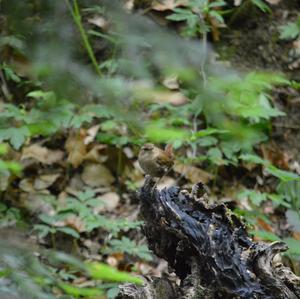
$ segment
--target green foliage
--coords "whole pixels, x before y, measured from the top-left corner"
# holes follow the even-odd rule
[[[63,99],[59,99],[52,91],[46,92],[39,90],[29,92],[28,97],[35,100],[33,108],[29,109],[11,104],[3,104],[4,111],[1,115],[0,122],[0,141],[9,141],[12,146],[18,150],[26,141],[30,137],[41,136],[48,136],[67,128],[79,128],[86,124],[90,123],[95,119],[103,119],[111,117],[112,114],[110,109],[100,104],[92,104],[81,107]]]
[[[300,232],[300,182],[298,181],[289,181],[287,182],[282,182],[278,185],[277,190],[277,191],[289,204],[290,205],[286,212],[286,217],[288,222],[292,229],[298,232]]]
[[[1,298],[9,295],[14,296],[19,296],[25,299],[53,299],[58,297],[53,294],[53,287],[59,288],[66,299],[74,299],[79,297],[90,298],[105,294],[107,290],[111,295],[108,294],[109,298],[113,298],[112,293],[116,294],[117,283],[132,282],[130,283],[143,284],[141,279],[126,272],[121,272],[106,264],[93,262],[83,262],[67,254],[54,251],[44,251],[38,252],[38,255],[43,257],[40,260],[32,253],[33,249],[17,236],[10,235],[10,240],[0,241],[0,259],[1,265],[0,278],[0,294]],[[85,287],[72,284],[72,281],[83,277],[90,281],[94,287]],[[57,269],[66,269],[63,274]],[[109,285],[102,282],[110,282]]]
[[[63,206],[56,206],[56,214],[51,216],[44,214],[38,215],[43,224],[35,224],[35,228],[39,233],[39,237],[45,237],[48,233],[54,234],[57,232],[61,232],[69,235],[75,238],[79,238],[81,232],[85,232],[89,233],[96,229],[102,228],[110,232],[113,237],[121,231],[138,228],[143,223],[139,221],[131,222],[125,219],[119,219],[115,220],[107,218],[104,216],[94,212],[95,209],[103,204],[101,197],[96,197],[94,191],[90,189],[82,192],[78,192],[75,197],[73,196],[67,197]],[[77,223],[72,225],[72,220]]]
[[[176,128],[166,128],[166,127],[163,122],[158,122],[147,125],[145,129],[145,134],[147,139],[150,140],[155,143],[159,143],[171,141],[181,140],[183,141],[187,139],[188,133],[186,130],[184,130]]]
[[[56,215],[50,215],[44,214],[38,215],[42,223],[34,225],[34,227],[41,239],[51,233],[54,237],[59,232],[71,236],[72,238],[79,239],[81,233],[90,233],[94,230],[99,229],[105,229],[112,237],[116,237],[120,232],[138,228],[143,223],[140,221],[129,221],[125,219],[110,219],[102,215],[94,213],[94,209],[102,205],[101,197],[96,197],[95,192],[90,189],[82,192],[78,192],[75,197],[67,197],[63,206],[56,206]],[[147,260],[151,259],[150,253],[145,245],[138,246],[135,242],[124,237],[120,240],[114,239],[110,240],[105,248],[105,253],[120,252],[125,252],[134,256]]]
[[[280,38],[288,40],[297,38],[300,34],[300,15],[295,22],[290,22],[285,25],[279,27],[280,34]]]
[[[125,272],[121,272],[105,264],[101,263],[88,263],[90,264],[86,264],[89,272],[91,276],[92,277],[97,280],[107,281],[124,282],[130,282],[138,284],[142,284],[143,283],[142,279],[133,276]]]
[[[10,227],[22,222],[21,212],[20,209],[13,207],[9,207],[5,204],[4,203],[0,203],[0,228]]]
[[[144,245],[138,245],[134,242],[126,237],[122,237],[122,239],[118,240],[119,239],[114,239],[109,241],[109,247],[104,251],[107,253],[124,252],[134,256],[136,256],[147,261],[153,260],[152,259],[152,257],[148,248]]]
[[[250,123],[259,123],[264,119],[268,120],[273,117],[285,115],[284,113],[271,105],[268,92],[270,92],[273,85],[286,85],[290,82],[280,75],[269,73],[255,72],[251,72],[243,78],[236,76],[229,80],[219,80],[215,78],[211,80],[211,84],[215,87],[217,92],[225,92],[228,99],[225,103],[226,112],[233,116],[237,116],[244,119],[248,119]]]
[[[287,202],[282,194],[273,194],[259,191],[251,189],[245,189],[247,188],[243,189],[237,193],[237,199],[241,200],[245,198],[247,198],[256,209],[261,206],[262,203],[267,200],[271,200],[275,206],[279,206],[280,205],[284,207],[289,208],[292,206]]]
[[[208,49],[200,50],[199,41],[180,40],[137,16],[121,13],[118,7],[88,6],[83,9],[84,1],[68,0],[68,8],[80,35],[85,52],[78,47],[78,32],[70,29],[69,18],[51,14],[52,9],[59,12],[54,1],[43,1],[33,14],[25,9],[26,17],[18,17],[18,20],[29,20],[40,29],[17,32],[14,26],[5,26],[5,36],[0,38],[1,51],[8,48],[26,59],[26,72],[20,72],[8,60],[0,65],[1,71],[9,86],[13,86],[11,95],[5,97],[5,104],[1,105],[0,128],[0,142],[5,141],[10,143],[14,149],[20,151],[22,145],[38,140],[53,140],[58,136],[65,138],[72,129],[89,128],[97,123],[100,127],[95,141],[121,150],[124,145],[139,145],[147,140],[156,143],[173,143],[179,159],[195,164],[204,162],[202,166],[216,172],[219,166],[233,164],[238,166],[241,161],[262,165],[265,170],[287,185],[296,183],[300,176],[277,168],[259,157],[252,154],[255,146],[267,138],[272,118],[285,115],[272,102],[271,91],[273,86],[291,84],[279,74],[252,72],[242,76],[227,70],[221,70],[207,63],[203,65]],[[149,261],[152,257],[145,245],[139,245],[124,236],[125,231],[138,228],[142,222],[131,222],[126,219],[110,219],[99,212],[103,200],[92,190],[86,190],[61,201],[53,200],[51,213],[38,214],[39,223],[33,225],[41,238],[51,235],[54,247],[61,234],[66,235],[76,244],[96,233],[102,233],[104,245],[100,252],[109,253],[122,252]],[[69,257],[56,255],[56,264],[41,265],[29,255],[24,256],[18,251],[11,256],[11,260],[16,259],[16,264],[4,268],[2,275],[32,292],[27,298],[50,298],[53,287],[58,288],[67,298],[90,297],[116,292],[116,282],[132,282],[140,284],[141,280],[101,264],[84,264]],[[184,24],[182,35],[189,37],[205,36],[216,24],[224,25],[225,1],[193,0],[175,9],[166,19]],[[237,211],[254,225],[258,216],[269,224],[269,220],[258,208],[265,200],[272,200],[275,206],[280,205],[288,208],[286,215],[292,229],[299,230],[299,196],[285,189],[272,194],[246,189],[238,196],[248,198],[254,211]],[[160,80],[171,74],[178,77],[178,91],[187,99],[186,103],[179,107],[159,99],[155,104],[148,100],[149,95],[161,89]],[[0,203],[1,227],[21,221],[21,212],[18,208]],[[85,13],[95,13],[104,17],[111,23],[107,32],[85,20]],[[0,175],[20,174],[21,167],[13,161],[0,160]],[[297,24],[283,30],[281,38],[295,38],[299,35],[298,20]],[[79,287],[71,282],[84,276],[92,280],[93,287]],[[265,12],[271,11],[263,0],[245,0]],[[267,240],[277,240],[277,236],[265,231],[258,231],[257,235]],[[136,189],[135,182],[127,181],[127,191]],[[47,22],[43,17],[43,12],[38,11],[44,4],[47,9]],[[147,85],[148,91],[137,92],[137,85]],[[97,284],[96,280],[113,282],[108,286]],[[292,240],[293,252],[297,253],[295,240]],[[17,2],[12,1],[14,10],[18,11]],[[83,65],[87,57],[92,65]],[[294,81],[291,85],[294,89],[298,85]],[[4,147],[0,146],[0,152],[5,153]],[[93,47],[95,41],[95,54]]]
[[[243,161],[255,164],[259,164],[264,166],[267,172],[273,175],[279,179],[283,182],[298,181],[300,180],[300,176],[297,175],[297,174],[279,169],[273,165],[267,160],[265,160],[260,157],[256,155],[250,154],[244,154],[239,157],[243,160]]]
[[[210,24],[205,20],[210,17],[211,17],[217,20],[220,24],[224,24],[224,19],[223,19],[221,11],[216,9],[225,6],[227,2],[223,1],[193,0],[188,2],[187,6],[184,8],[174,8],[172,14],[166,17],[167,19],[178,22],[184,22],[187,24],[182,31],[182,36],[193,37],[210,31]]]
[[[4,62],[0,65],[0,69],[2,69],[4,73],[5,77],[7,80],[11,80],[17,83],[20,83],[21,81],[21,79],[9,65]]]
[[[299,260],[300,252],[300,241],[293,238],[284,238],[283,241],[286,242],[289,248],[289,250],[287,252],[290,256]]]
[[[269,6],[262,0],[249,0],[251,1],[253,5],[257,6],[260,10],[266,13],[272,12],[271,11],[271,10]]]
[[[8,175],[10,172],[17,175],[21,173],[22,168],[20,164],[14,161],[7,161],[0,159],[0,175]],[[6,144],[0,144],[0,156],[6,154],[8,150],[8,148]]]
[[[270,242],[279,241],[282,240],[275,234],[271,232],[263,230],[255,231],[254,230],[249,232],[251,233],[255,236],[260,238],[266,241],[272,241]]]

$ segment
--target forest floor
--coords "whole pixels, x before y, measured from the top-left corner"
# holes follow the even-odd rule
[[[0,178],[0,185],[2,192],[2,199],[11,210],[11,215],[5,214],[6,223],[2,227],[9,227],[20,221],[39,233],[27,233],[31,241],[45,248],[53,248],[92,260],[104,262],[121,270],[133,271],[145,275],[161,275],[168,270],[166,262],[155,257],[150,261],[150,254],[146,248],[146,241],[141,231],[130,221],[138,221],[139,206],[136,191],[142,185],[144,178],[137,164],[138,146],[131,142],[116,144],[98,140],[96,136],[101,129],[96,123],[88,128],[83,127],[54,134],[49,137],[32,138],[22,149],[11,153],[11,158],[21,162],[24,170],[21,176],[14,178]],[[300,3],[296,0],[279,0],[277,4],[270,4],[271,13],[261,12],[257,7],[251,6],[226,19],[227,27],[219,29],[220,40],[216,41],[209,35],[209,42],[218,55],[218,59],[242,73],[246,73],[255,70],[282,72],[290,81],[300,82],[300,39],[286,40],[279,39],[279,27],[296,20],[300,9]],[[198,165],[191,169],[191,174],[180,180],[180,184],[190,186],[201,178],[209,187],[211,200],[224,201],[229,207],[248,210],[249,214],[254,213],[254,217],[245,218],[251,222],[252,230],[264,232],[255,236],[256,240],[272,241],[277,238],[292,237],[300,242],[300,233],[288,222],[285,207],[275,205],[265,198],[259,198],[255,209],[249,204],[249,200],[238,200],[234,191],[245,187],[259,191],[262,197],[267,193],[274,193],[277,185],[277,179],[265,173],[261,166],[237,165],[223,165],[218,168],[217,173],[210,173],[203,167]],[[255,147],[258,154],[280,169],[300,174],[300,91],[290,86],[272,88],[272,103],[287,115],[272,119],[269,129],[269,140]],[[174,171],[160,184],[159,188],[176,184],[183,171],[175,167]],[[160,10],[148,8],[141,13],[157,21],[163,20],[168,10]],[[95,42],[94,47],[97,59],[101,60],[107,53],[103,51],[101,42]],[[296,273],[300,274],[300,250],[291,263]],[[104,217],[96,226],[97,230],[93,230],[94,220],[91,215],[100,215]],[[73,210],[73,215],[67,218],[50,218]],[[168,24],[172,33],[177,35],[177,28],[174,23]],[[116,134],[126,135],[126,128],[119,126]],[[98,206],[91,200],[100,198],[103,204]],[[112,123],[106,122],[108,132]],[[70,198],[73,203],[69,206]]]

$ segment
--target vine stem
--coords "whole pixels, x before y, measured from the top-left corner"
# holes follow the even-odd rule
[[[80,12],[80,11],[77,0],[73,0],[73,8],[70,2],[70,0],[66,0],[67,5],[70,11],[74,21],[77,26],[82,38],[84,46],[88,54],[97,74],[101,77],[103,76],[103,75],[98,66],[96,58],[92,48],[85,30],[82,23],[82,18]]]

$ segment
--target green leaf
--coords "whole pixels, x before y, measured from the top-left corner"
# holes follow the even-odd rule
[[[174,21],[185,21],[189,19],[194,18],[195,16],[190,10],[182,8],[176,8],[172,11],[176,12],[166,17],[166,19],[168,19]]]
[[[289,181],[287,182],[281,181],[277,188],[277,192],[283,196],[294,210],[299,210],[300,208],[300,181]]]
[[[72,236],[77,239],[81,238],[80,237],[79,233],[75,230],[73,228],[67,227],[59,227],[57,228],[56,229],[56,230]]]
[[[208,150],[207,155],[211,162],[217,165],[222,165],[226,164],[226,162],[222,157],[222,152],[217,147],[213,147]]]
[[[149,140],[155,143],[165,142],[169,142],[179,140],[185,140],[188,136],[189,135],[188,131],[182,129],[168,128],[155,125],[147,125],[145,129],[145,134],[148,140]]]
[[[55,99],[56,97],[54,93],[54,92],[51,91],[47,92],[40,90],[35,90],[37,91],[32,91],[27,94],[28,97],[31,97],[37,99]]]
[[[219,1],[215,1],[208,4],[208,7],[212,8],[217,7],[225,6],[226,4],[226,2],[221,0]]]
[[[21,78],[17,75],[16,74],[12,68],[5,63],[3,63],[2,68],[5,74],[5,77],[9,80],[11,80],[17,83],[20,83],[21,82]]]
[[[218,139],[214,137],[210,136],[205,136],[207,137],[203,137],[197,140],[197,143],[199,146],[206,147],[212,146],[217,144],[218,143]]]
[[[117,126],[117,122],[113,120],[108,120],[101,123],[101,129],[105,131],[109,131],[116,128]]]
[[[281,205],[287,208],[291,208],[291,204],[285,201],[285,199],[283,195],[281,194],[267,194],[268,198],[273,201],[274,205],[276,206]]]
[[[268,160],[265,160],[256,155],[248,154],[242,154],[244,155],[240,155],[240,159],[244,160],[244,161],[256,164],[260,164],[265,166],[267,171],[271,174],[278,178],[282,181],[285,182],[296,180],[300,180],[300,176],[294,173],[287,171],[286,171],[279,169],[271,164]]]
[[[262,230],[256,231],[252,231],[254,230],[250,231],[250,233],[264,240],[269,241],[280,241],[281,239],[275,234],[271,232]]]
[[[79,200],[82,201],[86,201],[93,198],[95,196],[96,192],[94,190],[90,189],[87,189],[81,192],[78,192],[76,195]]]
[[[76,297],[82,296],[85,298],[94,298],[103,294],[103,291],[99,289],[95,288],[79,287],[69,284],[60,282],[62,283],[60,283],[58,284],[61,289],[64,290],[65,293]]]
[[[115,239],[110,241],[110,247],[105,251],[111,253],[114,252],[126,252],[134,256],[137,256],[143,259],[148,261],[152,260],[152,256],[149,254],[151,253],[147,247],[148,246],[142,245],[138,245],[133,241],[125,237],[121,237],[123,238],[120,240]]]
[[[284,238],[283,241],[286,242],[289,248],[288,252],[287,253],[294,255],[298,255],[299,257],[300,253],[300,241],[292,238]]]
[[[286,211],[286,214],[287,220],[289,224],[295,231],[300,232],[300,213],[294,210],[289,209],[289,210]]]
[[[17,175],[21,173],[22,169],[22,167],[19,163],[12,161],[4,161],[0,159],[0,170],[8,170],[13,173]]]
[[[0,144],[0,155],[2,155],[6,154],[8,150],[8,146],[5,144]]]
[[[239,158],[246,162],[256,164],[268,165],[271,163],[267,161],[256,155],[250,154],[243,154],[239,156]]]
[[[213,128],[209,128],[199,131],[198,130],[195,134],[196,137],[200,137],[200,138],[211,135],[216,134],[225,134],[230,132],[228,130],[224,130]]]
[[[272,165],[268,165],[266,168],[267,171],[271,174],[278,178],[282,181],[287,182],[289,181],[300,180],[300,176],[294,173],[287,171],[282,170]]]
[[[217,20],[222,24],[226,23],[225,22],[223,17],[218,11],[212,10],[214,11],[210,11],[209,14],[209,15],[213,17]]]
[[[73,128],[77,128],[77,129],[81,127],[84,123],[91,123],[93,119],[93,115],[86,113],[80,113],[82,114],[74,115],[70,121],[70,122],[69,126]]]
[[[254,205],[259,206],[260,206],[263,201],[267,200],[267,193],[263,193],[255,190],[247,189],[243,189],[242,191],[237,194],[237,198],[240,200],[246,197],[246,198],[250,198],[249,199]]]
[[[143,280],[130,274],[126,272],[122,272],[112,267],[102,263],[87,263],[86,266],[87,264],[88,271],[92,278],[98,280],[117,282],[130,282],[135,283],[140,285],[143,284]]]
[[[118,287],[112,287],[114,288],[110,288],[107,292],[106,295],[108,299],[112,299],[116,298],[120,291]]]
[[[264,12],[266,12],[270,13],[271,11],[271,10],[267,4],[266,4],[261,0],[251,0],[253,4],[257,6],[258,8]]]
[[[48,214],[41,214],[40,216],[39,214],[39,219],[45,223],[49,225],[53,225],[57,220],[55,217],[47,215]]]
[[[54,233],[56,231],[54,230],[50,227],[46,225],[41,224],[37,224],[35,225],[34,226],[34,230],[37,231],[38,234],[40,238],[44,238],[45,237],[50,233]]]
[[[280,33],[280,39],[287,39],[287,40],[291,39],[295,39],[300,33],[300,26],[296,23],[298,22],[290,22],[287,24],[279,27]]]
[[[26,125],[22,127],[16,128],[0,129],[0,142],[4,140],[8,140],[15,149],[18,150],[24,142],[25,142],[26,138],[30,136],[30,132]]]
[[[11,35],[13,36],[1,36],[0,39],[0,48],[3,49],[1,48],[8,45],[12,48],[16,49],[22,53],[24,53],[24,45],[23,41],[15,36]]]

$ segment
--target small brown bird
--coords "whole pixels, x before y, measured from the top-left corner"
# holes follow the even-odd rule
[[[138,156],[138,161],[141,167],[144,172],[152,177],[157,177],[161,178],[169,171],[174,164],[174,157],[172,145],[168,144],[164,150],[157,147],[151,143],[147,143],[142,146]]]

